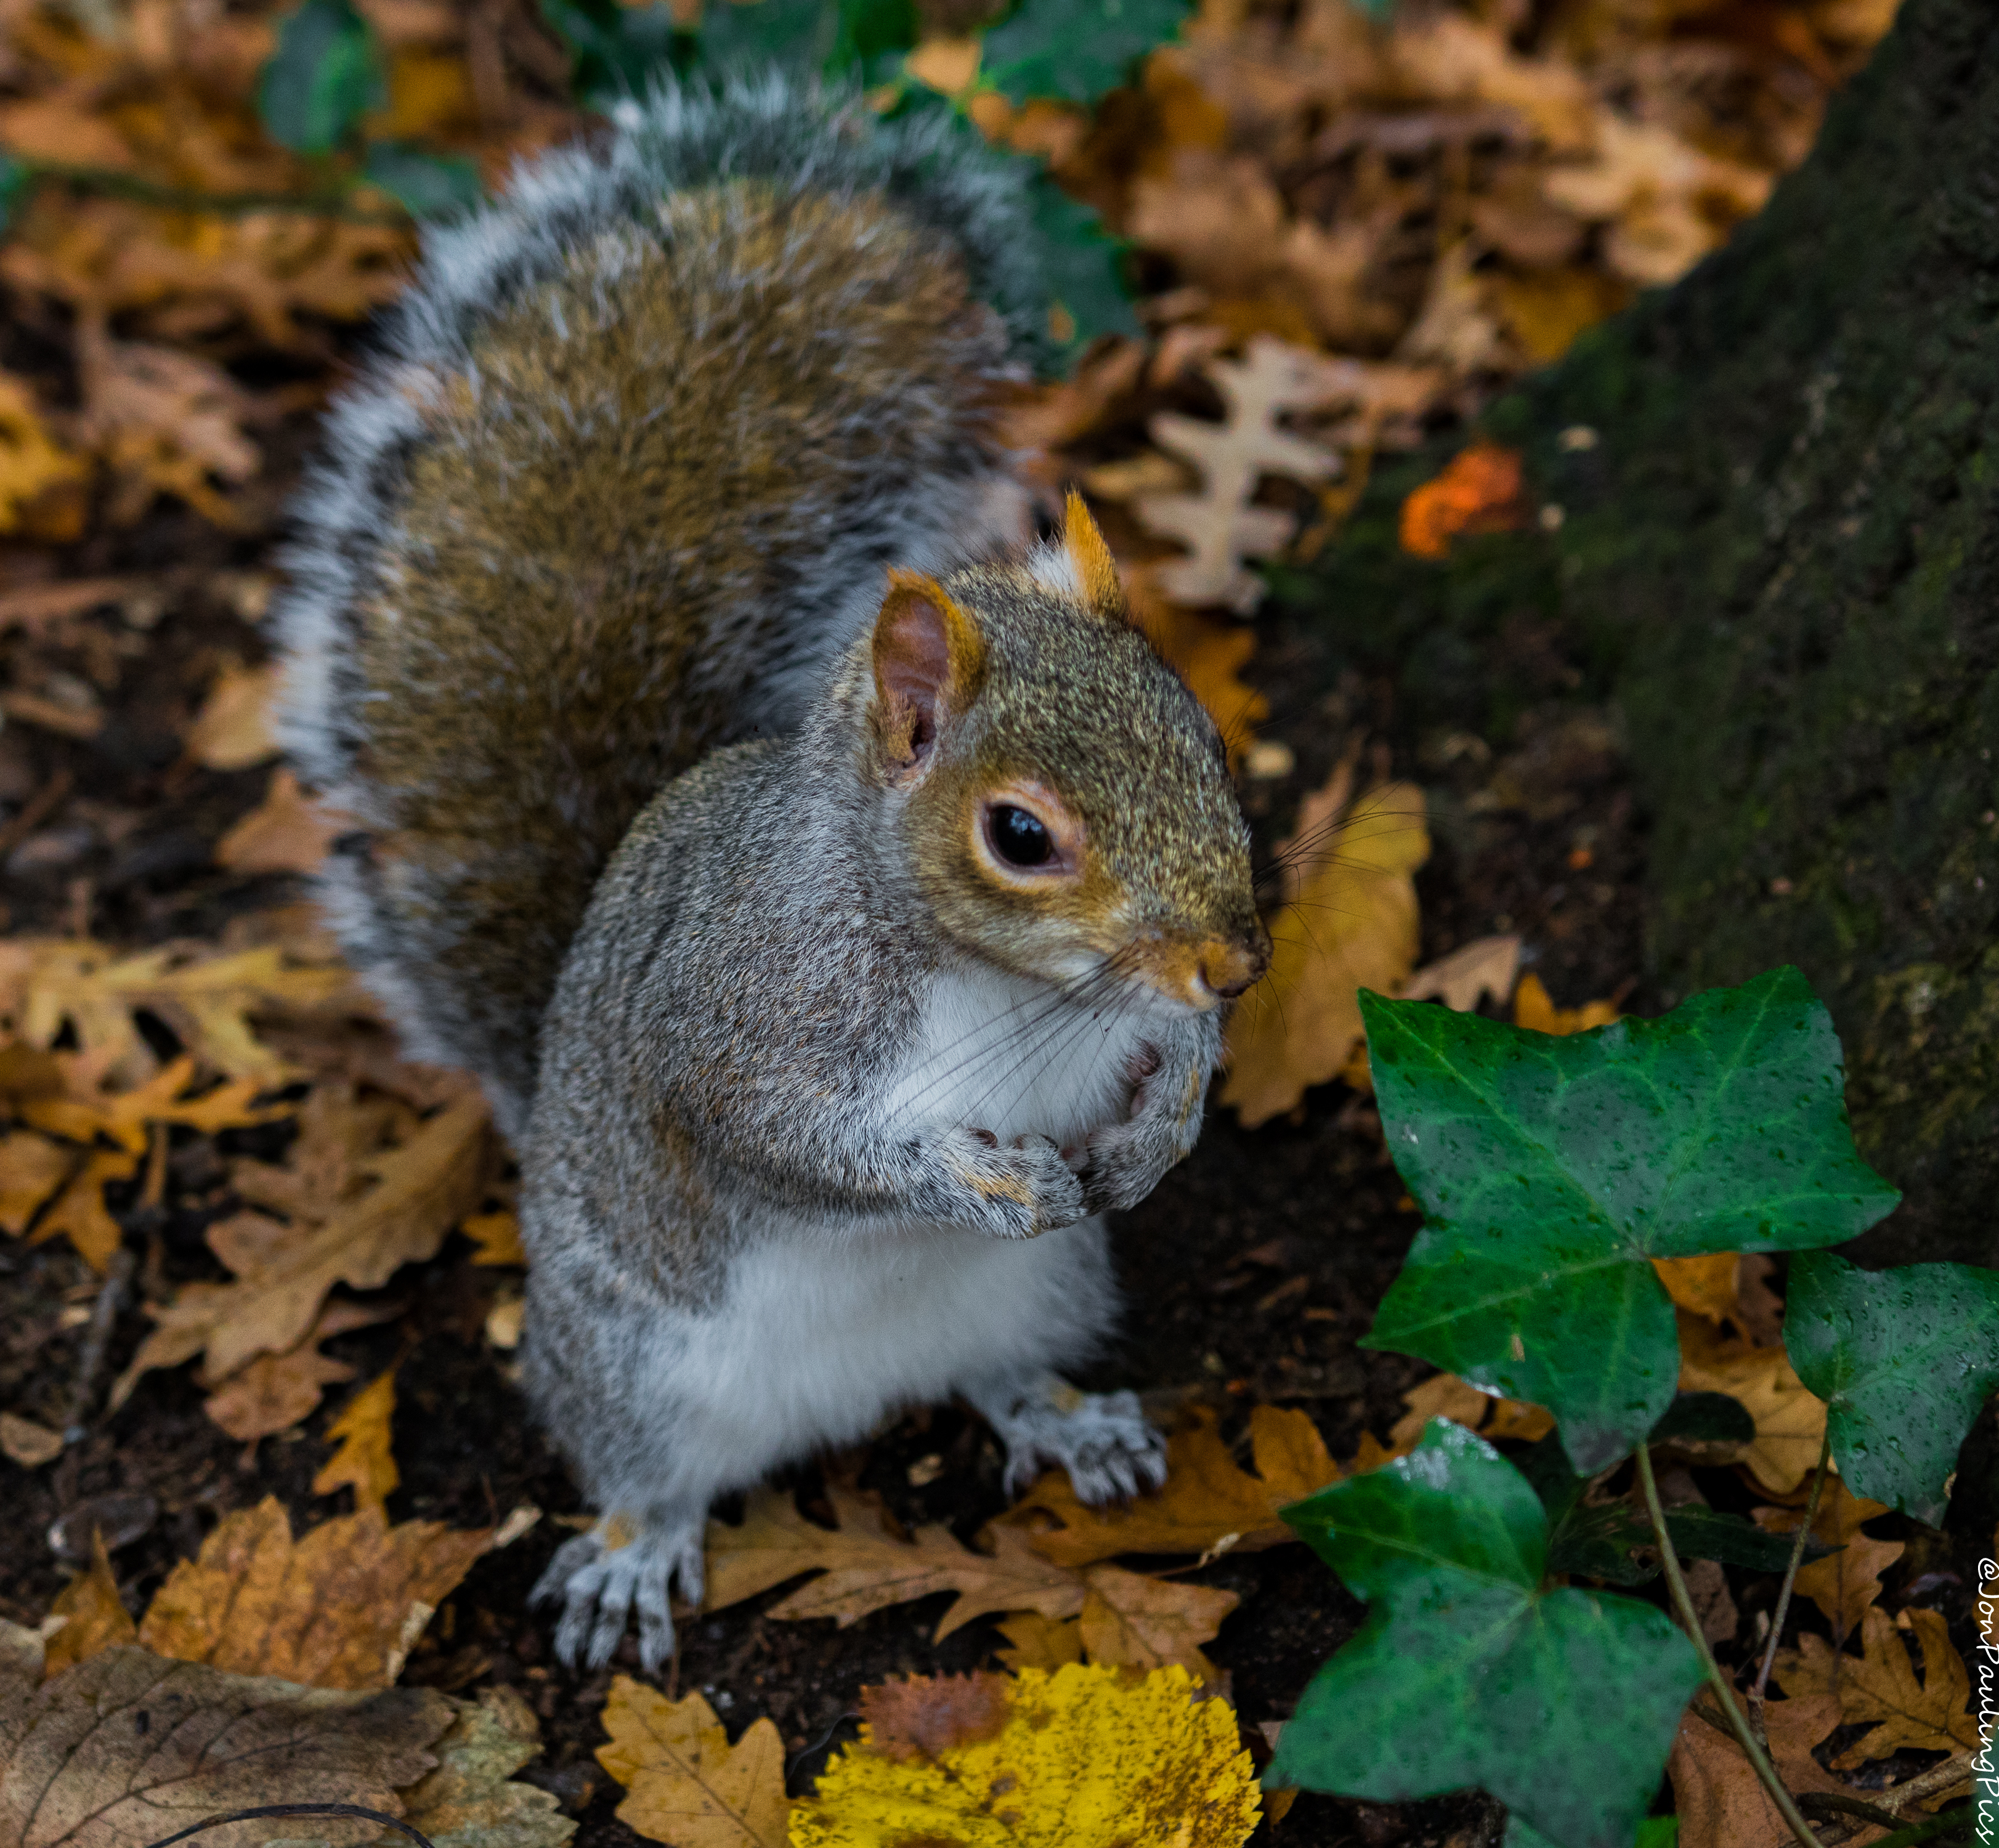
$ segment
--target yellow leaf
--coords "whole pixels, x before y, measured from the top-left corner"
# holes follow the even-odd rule
[[[1412,875],[1429,857],[1429,846],[1422,791],[1411,784],[1388,784],[1362,797],[1333,819],[1308,822],[1301,812],[1295,895],[1271,922],[1273,953],[1270,971],[1235,1014],[1228,1030],[1229,1068],[1219,1101],[1239,1109],[1250,1128],[1297,1106],[1307,1088],[1337,1075],[1363,1038],[1358,990],[1397,993],[1412,971],[1418,943],[1418,912]]]
[[[892,1710],[865,1706],[861,1739],[830,1763],[814,1794],[795,1806],[790,1826],[792,1848],[873,1848],[919,1842],[934,1848],[1115,1848],[1152,1843],[1180,1848],[1240,1848],[1259,1821],[1258,1791],[1249,1753],[1240,1749],[1234,1712],[1221,1700],[1196,1701],[1194,1681],[1182,1667],[1159,1669],[1138,1680],[1115,1667],[1070,1665],[1051,1673],[1031,1669],[986,1692],[986,1700],[960,1700],[965,1723],[956,1728],[939,1725],[934,1684],[909,1682]],[[892,1715],[913,1723],[899,1732],[882,1722]]]
[[[469,1215],[459,1228],[479,1247],[471,1261],[480,1266],[525,1266],[528,1260],[521,1241],[518,1216],[510,1210]]]
[[[136,1628],[118,1593],[101,1533],[93,1534],[93,1560],[88,1569],[75,1575],[51,1606],[50,1614],[65,1620],[47,1642],[44,1658],[44,1677],[50,1678],[106,1649],[129,1645],[135,1639]]]
[[[106,1182],[129,1179],[137,1169],[139,1157],[116,1150],[99,1150],[89,1154],[78,1172],[29,1234],[29,1244],[40,1244],[59,1235],[67,1236],[77,1251],[95,1272],[105,1273],[123,1239],[123,1230],[103,1203],[103,1189]]]
[[[1781,1347],[1760,1348],[1724,1338],[1704,1319],[1682,1312],[1678,1317],[1682,1358],[1680,1390],[1724,1393],[1741,1402],[1755,1421],[1757,1434],[1742,1458],[1758,1482],[1772,1493],[1789,1494],[1816,1466],[1826,1422],[1826,1406],[1803,1387]]]
[[[17,1236],[25,1232],[36,1213],[64,1183],[82,1159],[77,1151],[64,1149],[38,1135],[22,1130],[0,1136],[0,1230]]]
[[[1739,1254],[1716,1253],[1675,1258],[1653,1258],[1653,1265],[1675,1303],[1718,1324],[1737,1313],[1737,1279],[1740,1267]]]
[[[400,1479],[391,1448],[391,1429],[395,1402],[393,1367],[358,1393],[327,1430],[327,1436],[340,1445],[339,1451],[319,1470],[312,1483],[314,1494],[331,1494],[346,1484],[354,1487],[355,1510],[381,1509]]]
[[[206,1538],[196,1560],[179,1562],[154,1597],[138,1631],[140,1644],[158,1654],[248,1674],[273,1675],[313,1687],[351,1689],[390,1687],[437,1606],[457,1585],[474,1560],[507,1530],[453,1531],[437,1522],[411,1521],[390,1528],[379,1507],[314,1526],[295,1542],[284,1507],[272,1496],[256,1507],[227,1517]]]
[[[1218,1685],[1221,1676],[1198,1646],[1217,1635],[1222,1621],[1241,1601],[1236,1593],[1140,1575],[1107,1564],[1091,1567],[1086,1574],[1087,1591],[1079,1618],[1079,1639],[1091,1662],[1148,1670],[1176,1665],[1185,1669],[1204,1685]]]
[[[733,1748],[706,1700],[697,1691],[676,1702],[622,1675],[615,1678],[601,1718],[613,1742],[597,1752],[600,1763],[630,1792],[615,1813],[629,1829],[675,1848],[783,1848],[790,1806],[784,1790],[782,1741],[771,1719],[758,1719]]]
[[[1494,1439],[1504,1438],[1534,1441],[1553,1430],[1554,1421],[1545,1409],[1484,1393],[1453,1374],[1439,1374],[1424,1381],[1402,1395],[1408,1412],[1391,1429],[1389,1439],[1391,1455],[1404,1454],[1417,1446],[1433,1417],[1442,1417]]]
[[[1124,1553],[1194,1553],[1256,1550],[1289,1542],[1295,1536],[1278,1518],[1277,1510],[1324,1486],[1339,1474],[1305,1414],[1262,1407],[1252,1416],[1252,1449],[1259,1476],[1239,1469],[1220,1436],[1215,1414],[1206,1407],[1196,1407],[1168,1441],[1169,1478],[1159,1493],[1122,1505],[1095,1509],[1078,1501],[1065,1474],[1056,1472],[1042,1478],[994,1530],[1031,1518],[1036,1511],[1056,1516],[1064,1524],[1030,1536],[1035,1552],[1063,1566],[1082,1566]]]
[[[1614,1003],[1595,1000],[1573,1010],[1557,1008],[1538,977],[1531,974],[1522,978],[1514,998],[1515,1024],[1520,1028],[1556,1036],[1568,1036],[1611,1024],[1621,1016]]]
[[[0,534],[47,524],[36,515],[55,497],[66,496],[79,500],[89,474],[87,462],[61,448],[48,434],[32,394],[24,382],[9,375],[0,374]]]
[[[1823,1694],[1836,1695],[1845,1723],[1873,1723],[1873,1729],[1832,1762],[1836,1768],[1848,1769],[1907,1748],[1951,1752],[1979,1745],[1978,1722],[1970,1709],[1970,1680],[1967,1667],[1949,1641],[1945,1619],[1935,1611],[1908,1610],[1893,1620],[1876,1607],[1865,1612],[1862,1630],[1864,1655],[1857,1659],[1809,1632],[1801,1635],[1800,1649],[1782,1652],[1777,1659],[1776,1677],[1793,1698]],[[1911,1632],[1919,1645],[1924,1667],[1920,1680],[1901,1632]]]

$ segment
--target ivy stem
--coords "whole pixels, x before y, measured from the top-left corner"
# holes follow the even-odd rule
[[[1727,1678],[1718,1664],[1703,1632],[1668,1531],[1648,1449],[1641,1444],[1636,1452],[1636,1461],[1647,1512],[1653,1526],[1674,1607],[1700,1659],[1725,1718],[1757,1776],[1769,1793],[1784,1822],[1803,1848],[1823,1848],[1751,1728]]]
[[[1764,1715],[1766,1690],[1805,1549],[1815,1521],[1828,1471],[1830,1453],[1829,1423],[1823,1441],[1803,1518],[1799,1528],[1780,1590],[1766,1646],[1756,1679],[1748,1694],[1749,1718],[1758,1739],[1768,1748]]]

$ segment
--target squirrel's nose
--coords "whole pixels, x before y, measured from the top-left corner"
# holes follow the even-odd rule
[[[1263,974],[1270,960],[1270,945],[1267,933],[1259,922],[1253,936],[1236,940],[1211,940],[1203,946],[1197,961],[1202,981],[1211,991],[1223,998],[1233,999],[1242,994]]]

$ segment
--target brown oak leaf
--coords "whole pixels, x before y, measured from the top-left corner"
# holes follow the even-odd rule
[[[1935,1611],[1908,1609],[1893,1619],[1877,1607],[1868,1608],[1862,1620],[1863,1656],[1855,1658],[1810,1632],[1800,1636],[1799,1649],[1779,1653],[1775,1673],[1793,1699],[1827,1694],[1838,1698],[1842,1719],[1849,1723],[1872,1723],[1873,1729],[1832,1762],[1845,1770],[1906,1748],[1951,1752],[1978,1746],[1978,1722],[1970,1707],[1971,1680],[1964,1661],[1951,1644],[1945,1618]],[[1904,1638],[1911,1633],[1919,1645],[1923,1665],[1920,1679]]]

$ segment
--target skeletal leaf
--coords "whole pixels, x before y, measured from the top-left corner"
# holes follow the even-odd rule
[[[1173,1843],[1176,1848],[1239,1848],[1256,1827],[1260,1805],[1249,1754],[1240,1749],[1234,1715],[1223,1701],[1194,1700],[1195,1684],[1184,1668],[1162,1668],[1136,1680],[1117,1668],[1072,1665],[1050,1673],[1027,1668],[1014,1680],[990,1676],[955,1694],[941,1681],[892,1684],[892,1703],[869,1702],[860,1740],[836,1758],[791,1819],[792,1848],[868,1848],[891,1841],[979,1848],[1112,1848],[1130,1843]]]
[[[362,1693],[307,1688],[125,1648],[106,1649],[41,1685],[0,1669],[0,1848],[140,1848],[228,1809],[282,1802],[355,1803],[396,1816],[403,1811],[397,1791],[418,1781],[435,1762],[429,1748],[452,1722],[451,1704],[429,1690],[398,1689]],[[314,1819],[314,1835],[334,1843],[370,1841],[377,1832],[374,1823]],[[268,1824],[214,1832],[225,1848],[244,1848],[268,1838]]]

